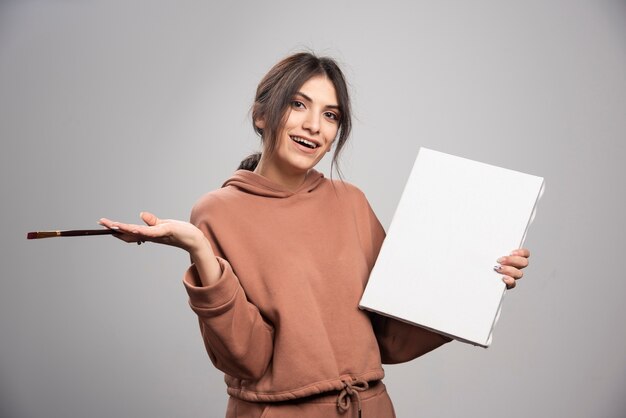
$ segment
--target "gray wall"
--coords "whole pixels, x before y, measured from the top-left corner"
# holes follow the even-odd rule
[[[226,397],[221,374],[210,365],[180,279],[189,261],[183,252],[154,245],[125,245],[109,237],[27,241],[24,233],[36,229],[94,227],[101,216],[134,222],[142,209],[166,217],[186,219],[196,197],[221,185],[244,155],[258,147],[247,115],[256,84],[273,63],[288,53],[307,47],[341,60],[351,83],[357,117],[352,142],[343,160],[345,178],[363,188],[384,225],[388,226],[418,148],[423,146],[546,177],[547,188],[526,243],[534,253],[525,277],[507,298],[491,349],[484,350],[456,342],[408,364],[388,367],[386,381],[400,417],[626,417],[626,358],[624,254],[626,91],[626,3],[622,1],[501,1],[385,2],[329,1],[305,2],[105,1],[5,1],[0,3],[0,139],[2,250],[0,302],[0,417],[223,417]]]

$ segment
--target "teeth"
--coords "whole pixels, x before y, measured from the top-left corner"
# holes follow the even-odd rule
[[[292,136],[291,138],[295,141],[304,145],[310,148],[317,148],[317,145],[313,142],[300,137]]]

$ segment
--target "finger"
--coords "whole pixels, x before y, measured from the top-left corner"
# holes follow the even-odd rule
[[[106,218],[101,218],[98,223],[101,225],[114,230],[119,231],[119,233],[112,235],[116,238],[128,243],[141,243],[146,241],[138,233],[135,227],[140,227],[139,225],[125,224],[120,223],[112,221]]]
[[[118,227],[120,231],[135,236],[136,240],[153,241],[157,242],[162,239],[165,239],[171,235],[171,227],[166,223],[160,223],[154,226],[139,225],[131,224],[115,223],[114,225]]]
[[[502,265],[496,265],[493,269],[497,272],[513,278],[514,280],[518,280],[522,278],[524,273],[520,270],[514,267]]]
[[[509,276],[504,276],[503,275],[502,280],[506,285],[507,289],[513,289],[515,286],[516,288],[516,280],[513,278]]]
[[[123,223],[121,222],[111,221],[107,226],[108,228],[113,229],[118,229],[121,233],[130,234],[139,234],[141,229],[148,228],[148,227],[141,225]]]
[[[106,218],[101,218],[98,222],[98,224],[107,228],[112,229],[116,229],[114,226],[114,221],[110,220]]]
[[[513,256],[519,256],[527,258],[531,257],[530,256],[530,252],[528,249],[524,248],[518,248],[520,249],[513,250],[510,255]]]
[[[148,226],[133,224],[129,224],[110,220],[102,217],[98,223],[110,229],[118,230],[121,233],[135,236],[135,241],[137,241],[139,235],[144,236],[159,236],[162,234],[156,234],[149,228],[155,228]]]
[[[496,260],[499,264],[504,265],[511,266],[520,269],[527,267],[529,263],[528,258],[520,256],[516,256],[510,255],[512,256],[505,256],[501,257]]]
[[[153,214],[149,212],[141,212],[140,215],[141,219],[149,226],[153,226],[157,225],[160,221],[158,217]]]

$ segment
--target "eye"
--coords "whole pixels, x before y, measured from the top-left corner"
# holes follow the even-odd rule
[[[301,109],[305,108],[305,104],[298,100],[292,100],[291,105],[293,108],[297,109]]]
[[[324,116],[334,121],[338,121],[339,120],[339,116],[336,113],[328,111],[324,113]]]

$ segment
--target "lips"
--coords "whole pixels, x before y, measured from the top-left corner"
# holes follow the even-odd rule
[[[321,145],[320,144],[312,140],[308,139],[298,136],[290,136],[291,139],[298,144],[309,149],[313,150],[319,147]]]

